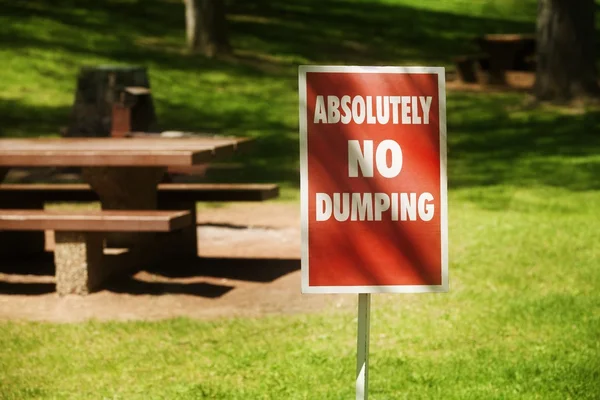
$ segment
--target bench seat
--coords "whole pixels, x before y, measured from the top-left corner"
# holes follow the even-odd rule
[[[21,231],[34,230],[46,230],[80,232],[170,232],[192,224],[191,214],[187,211],[146,211],[96,210],[29,210],[0,209],[0,230],[17,230]]]
[[[164,183],[158,185],[158,202],[177,202],[192,201],[205,202],[258,201],[263,201],[278,197],[280,188],[275,184],[228,184]],[[0,184],[0,199],[6,201],[17,201],[35,198],[48,202],[89,201],[97,201],[98,197],[88,184]]]
[[[55,230],[54,258],[56,270],[56,289],[59,295],[74,294],[86,294],[98,288],[111,276],[118,272],[124,272],[137,268],[143,263],[160,256],[161,246],[151,232],[178,232],[189,226],[195,227],[192,214],[188,211],[169,211],[159,210],[153,211],[97,210],[74,210],[0,209],[0,231],[34,231]],[[104,251],[107,233],[126,232],[136,235],[132,247],[120,256],[108,261]]]
[[[191,220],[195,222],[196,216],[196,202],[226,202],[249,201],[262,201],[278,197],[280,188],[275,184],[216,184],[194,183],[162,183],[158,185],[157,202],[157,208],[163,210],[187,210],[191,215]],[[43,209],[46,202],[75,202],[98,201],[98,196],[88,184],[71,183],[63,184],[35,184],[22,183],[18,184],[0,184],[0,209]],[[192,256],[197,256],[197,234],[194,222],[186,228],[174,232],[169,247],[173,254]],[[17,249],[20,243],[26,243],[31,250],[43,251],[44,245],[44,238],[42,233],[30,232],[27,240],[16,240],[17,247],[10,247]],[[28,249],[22,249],[21,252],[28,252]],[[19,234],[24,237],[25,233]]]

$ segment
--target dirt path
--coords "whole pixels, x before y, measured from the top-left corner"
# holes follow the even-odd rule
[[[219,208],[205,208],[198,213],[200,258],[183,262],[174,260],[151,270],[141,271],[132,277],[113,282],[107,289],[85,297],[72,296],[58,297],[54,291],[53,265],[50,257],[34,264],[16,263],[0,269],[0,319],[17,319],[62,322],[73,322],[87,320],[152,320],[172,317],[213,318],[237,316],[257,316],[269,314],[313,312],[331,307],[352,307],[356,296],[330,295],[301,295],[300,290],[300,237],[298,204],[266,203],[262,204],[237,204]]]

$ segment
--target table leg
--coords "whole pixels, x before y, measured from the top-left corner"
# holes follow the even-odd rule
[[[489,72],[488,83],[494,85],[507,85],[506,75],[506,71],[511,70],[513,67],[515,53],[518,49],[514,42],[508,41],[481,40],[480,43],[482,50],[489,55]]]
[[[165,254],[171,257],[198,257],[197,219],[196,203],[192,201],[175,202],[160,201],[159,208],[163,210],[188,210],[191,214],[193,223],[189,226],[174,232],[170,232],[162,235],[164,239],[161,243],[164,243],[165,250]]]
[[[488,83],[494,85],[503,85],[503,86],[507,84],[506,77],[506,72],[504,68],[504,62],[495,62],[494,60],[490,60],[489,76]]]
[[[82,170],[82,176],[91,186],[93,190],[97,193],[104,209],[112,209],[114,210],[127,209],[152,210],[157,208],[157,186],[167,169],[160,167],[84,167]]]
[[[90,185],[100,198],[102,209],[109,210],[152,210],[157,209],[157,186],[167,169],[160,167],[83,167],[82,176]],[[132,247],[142,245],[152,240],[155,234],[131,232],[107,235],[107,247]]]

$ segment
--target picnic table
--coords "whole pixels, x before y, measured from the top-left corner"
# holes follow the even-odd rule
[[[10,167],[81,167],[83,178],[97,195],[103,210],[121,210],[93,216],[81,213],[76,217],[70,218],[68,214],[52,215],[36,213],[26,216],[22,211],[8,212],[9,222],[30,220],[30,225],[23,224],[24,229],[30,229],[31,225],[60,227],[67,221],[81,230],[87,229],[85,221],[101,221],[100,229],[118,231],[110,234],[115,247],[141,247],[152,250],[153,236],[142,230],[167,231],[183,225],[182,218],[189,217],[177,213],[165,214],[150,214],[151,210],[158,210],[157,195],[158,185],[169,166],[191,166],[231,155],[249,145],[249,139],[228,137],[163,138],[138,137],[134,138],[60,138],[0,139],[0,183]],[[20,234],[18,241],[23,241],[23,234],[40,232],[19,232],[5,231],[1,246],[13,246],[16,242],[5,238]],[[56,259],[61,256],[59,252],[54,254],[57,264],[70,264]],[[15,226],[5,222],[5,229],[15,229]],[[4,206],[0,198],[0,208],[13,208]],[[149,221],[154,217],[155,221],[152,226]],[[87,254],[86,262],[91,262]],[[193,229],[195,242],[195,223]],[[46,225],[38,225],[45,221]]]
[[[159,138],[139,137],[134,139],[130,138],[44,138],[22,139],[0,139],[0,182],[10,167],[81,167],[83,177],[98,195],[104,209],[156,209],[156,187],[169,166],[193,166],[232,154],[249,143],[249,139],[239,138],[206,137],[198,138]]]
[[[536,41],[534,35],[520,34],[488,34],[476,39],[482,51],[488,56],[489,64],[489,83],[502,85],[506,84],[506,71],[514,68],[516,63],[522,63],[525,58],[532,56],[535,51],[535,45]]]

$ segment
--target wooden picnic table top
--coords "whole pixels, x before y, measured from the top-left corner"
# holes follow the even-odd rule
[[[230,155],[241,147],[245,147],[250,142],[248,138],[225,137],[161,138],[137,137],[130,138],[0,138],[0,166],[8,167],[29,166],[27,167],[74,166],[88,167],[97,166],[131,166],[150,167],[191,166],[209,161],[213,158]]]
[[[536,39],[534,34],[486,34],[481,37],[480,40],[482,39],[489,42],[526,42],[524,41],[530,42]]]
[[[169,232],[190,225],[192,221],[189,211],[147,210],[46,210],[32,209],[26,210],[16,209],[1,209],[0,214],[0,229],[37,230],[71,231],[86,232],[102,231],[117,232],[122,231],[129,232],[133,231],[140,232]]]

